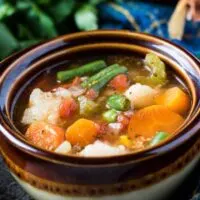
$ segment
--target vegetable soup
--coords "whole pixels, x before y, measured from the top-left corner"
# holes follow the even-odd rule
[[[191,100],[187,89],[179,77],[155,54],[149,53],[144,58],[138,57],[119,55],[107,56],[86,60],[73,61],[62,67],[56,67],[48,69],[35,79],[17,101],[14,113],[14,119],[18,128],[25,134],[25,138],[31,143],[40,148],[58,153],[69,155],[70,154],[87,157],[108,156],[123,154],[142,150],[146,148],[154,146],[172,137],[184,122],[191,105]]]

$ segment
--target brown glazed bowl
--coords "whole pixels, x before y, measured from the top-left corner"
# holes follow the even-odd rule
[[[6,59],[0,63],[0,143],[1,153],[11,173],[26,191],[36,199],[41,200],[131,200],[147,200],[164,199],[176,188],[191,171],[199,160],[200,139],[200,63],[195,57],[185,50],[165,40],[149,35],[124,31],[93,31],[61,36],[49,41],[14,55]],[[38,74],[43,72],[47,67],[51,67],[66,60],[71,60],[86,56],[117,54],[139,54],[143,55],[150,51],[156,53],[167,63],[174,69],[174,73],[178,73],[188,86],[192,100],[192,107],[184,125],[176,135],[161,145],[139,152],[125,155],[97,158],[88,158],[73,156],[68,156],[60,155],[45,151],[29,144],[24,138],[23,134],[18,131],[13,122],[13,108],[17,99],[22,91],[33,81]]]

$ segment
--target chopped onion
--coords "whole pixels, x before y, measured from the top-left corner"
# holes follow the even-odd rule
[[[71,92],[72,96],[77,97],[85,93],[86,90],[83,88],[79,86],[73,86],[67,89]]]
[[[123,125],[120,123],[110,123],[108,124],[109,132],[110,132],[114,134],[119,134],[123,128]]]
[[[59,97],[65,97],[63,98],[70,97],[71,97],[72,94],[71,93],[69,90],[61,87],[60,87],[56,89],[54,94]]]

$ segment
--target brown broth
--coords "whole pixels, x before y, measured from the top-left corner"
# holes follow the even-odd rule
[[[13,118],[17,128],[23,133],[25,133],[27,126],[21,123],[22,118],[24,110],[28,107],[28,103],[29,97],[31,93],[34,88],[39,88],[44,91],[49,91],[62,85],[56,80],[56,72],[67,68],[67,69],[82,65],[89,62],[93,60],[101,59],[105,60],[108,65],[112,64],[117,63],[124,66],[128,68],[128,75],[131,81],[131,84],[133,84],[133,78],[138,75],[147,76],[149,75],[149,71],[144,67],[144,62],[142,58],[138,57],[119,55],[113,55],[109,56],[104,56],[92,58],[73,61],[68,61],[68,64],[63,64],[56,66],[51,66],[43,73],[37,77],[34,81],[29,84],[25,91],[24,90],[17,101],[14,111]],[[113,93],[115,92],[110,89],[106,87],[100,94],[96,101],[101,103],[101,105],[97,112],[86,118],[98,122],[103,123],[101,113],[106,110],[105,106],[106,102],[106,96],[109,96],[110,92]],[[164,90],[173,86],[177,86],[187,92],[187,87],[184,85],[182,80],[167,66],[167,72],[168,82],[163,86]],[[65,129],[75,121],[80,118],[80,114],[76,114],[68,120],[63,126]],[[116,141],[116,136],[107,135],[107,136],[102,137],[103,141],[106,137],[112,144]],[[184,113],[184,117],[187,116],[188,113]],[[123,130],[123,134],[127,132]]]

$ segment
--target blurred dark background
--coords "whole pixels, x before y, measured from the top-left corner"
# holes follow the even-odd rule
[[[14,52],[25,48],[37,43],[51,38],[60,35],[73,32],[97,29],[101,27],[99,18],[101,17],[99,11],[99,5],[103,3],[114,3],[119,4],[127,0],[115,0],[111,1],[107,0],[0,0],[0,60],[4,58]],[[176,4],[176,0],[158,0],[150,1],[147,0],[143,2],[152,3]]]

